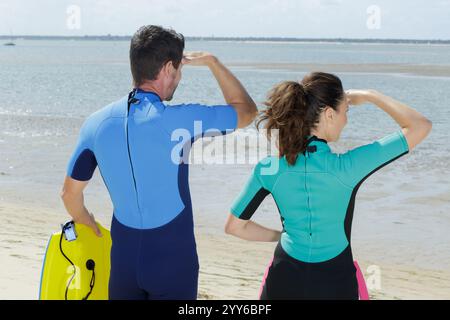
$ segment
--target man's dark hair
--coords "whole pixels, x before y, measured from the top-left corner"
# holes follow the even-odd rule
[[[170,60],[177,69],[182,61],[185,43],[184,36],[171,29],[166,29],[160,26],[148,25],[140,28],[132,37],[130,48],[130,60],[131,70],[135,86],[139,86],[146,80],[155,80],[161,69]]]

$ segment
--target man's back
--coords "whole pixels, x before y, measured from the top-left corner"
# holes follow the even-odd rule
[[[85,206],[83,193],[97,166],[109,191],[114,208],[111,230],[112,242],[109,299],[196,299],[197,295],[199,266],[194,233],[193,217],[188,180],[188,162],[191,143],[206,133],[210,137],[248,126],[254,119],[257,113],[256,105],[238,80],[215,56],[204,52],[184,54],[184,36],[174,31],[157,26],[142,26],[133,36],[130,45],[130,64],[134,89],[131,94],[93,114],[83,125],[78,144],[69,164],[61,195],[67,210],[75,222],[87,225],[100,237],[100,231],[94,217]],[[161,101],[171,101],[182,77],[182,67],[187,64],[208,67],[217,81],[227,105],[209,107],[197,104],[166,106]]]
[[[128,112],[128,96],[106,107],[90,116],[83,126],[78,145],[68,167],[68,175],[74,179],[82,181],[91,179],[97,163],[114,205],[114,216],[124,225],[138,229],[151,229],[165,225],[175,218],[184,208],[189,199],[189,192],[182,192],[188,189],[188,180],[187,167],[182,161],[187,156],[181,151],[189,149],[191,142],[208,130],[217,129],[218,133],[235,129],[238,120],[233,106],[221,106],[209,107],[198,105],[165,106],[156,94],[138,90]],[[177,147],[187,144],[187,148]]]

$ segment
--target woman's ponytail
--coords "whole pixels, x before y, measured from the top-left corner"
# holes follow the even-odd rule
[[[286,81],[281,83],[276,86],[269,92],[267,100],[264,104],[268,107],[261,112],[261,116],[257,123],[258,129],[264,121],[268,137],[271,138],[272,134],[272,130],[278,130],[278,146],[281,157],[285,156],[287,161],[290,165],[294,165],[299,154],[305,152],[307,145],[307,138],[311,133],[311,131],[319,121],[320,113],[327,105],[335,109],[344,95],[341,81],[335,75],[317,72],[306,76],[301,83],[293,81]]]

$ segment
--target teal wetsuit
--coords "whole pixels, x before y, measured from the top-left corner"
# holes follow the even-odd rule
[[[360,186],[370,175],[391,162],[408,153],[408,145],[402,131],[398,131],[373,143],[359,147],[344,154],[336,154],[332,152],[326,141],[312,136],[308,141],[308,147],[304,154],[300,154],[295,164],[290,167],[285,158],[269,157],[257,164],[250,179],[241,193],[232,206],[231,213],[241,219],[250,219],[259,205],[268,194],[272,194],[278,208],[284,229],[265,283],[262,298],[312,297],[317,298],[357,298],[357,286],[350,245],[352,221],[356,195]]]

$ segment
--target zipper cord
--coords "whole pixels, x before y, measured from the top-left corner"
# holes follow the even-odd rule
[[[129,139],[129,112],[132,104],[140,103],[139,99],[135,98],[136,92],[137,94],[137,89],[133,89],[133,91],[129,93],[128,100],[128,106],[126,122],[126,129],[127,147],[130,165],[131,167],[132,176],[136,195],[137,206],[140,214],[141,214],[140,209],[138,193],[136,180],[134,170],[133,164],[131,156],[130,146]],[[141,223],[142,225],[142,220]]]

